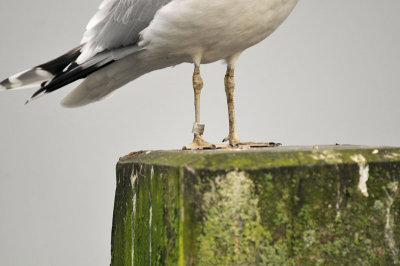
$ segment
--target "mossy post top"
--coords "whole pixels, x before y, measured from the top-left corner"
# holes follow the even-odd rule
[[[121,158],[117,165],[117,183],[114,210],[112,238],[112,266],[127,265],[374,265],[400,265],[400,147],[335,145],[331,146],[261,148],[245,150],[163,151],[145,151],[135,152]]]
[[[263,168],[286,167],[302,165],[335,164],[341,163],[345,164],[350,163],[357,163],[356,155],[362,155],[368,163],[400,160],[400,147],[378,146],[333,145],[325,145],[321,146],[296,146],[269,148],[258,148],[243,150],[238,149],[228,150],[210,150],[194,151],[172,150],[138,151],[120,158],[118,164],[136,163],[178,167],[181,166],[189,166],[192,168],[206,168],[210,170],[228,169],[240,169],[242,170]]]

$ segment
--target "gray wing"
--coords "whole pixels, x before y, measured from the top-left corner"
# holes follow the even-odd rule
[[[100,6],[97,12],[88,24],[81,43],[83,44],[81,54],[77,60],[78,64],[84,62],[96,54],[105,50],[111,50],[117,48],[133,45],[139,41],[139,33],[150,24],[158,10],[173,0],[104,0]]]

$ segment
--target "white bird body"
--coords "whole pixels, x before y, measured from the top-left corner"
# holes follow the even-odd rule
[[[288,16],[299,0],[174,0],[158,11],[150,25],[141,32],[141,41],[138,45],[156,54],[172,56],[176,55],[181,56],[189,55],[193,59],[201,57],[201,63],[209,63],[228,58],[258,43],[270,35]]]
[[[184,62],[209,63],[224,59],[233,62],[242,51],[268,37],[288,16],[299,0],[173,0],[157,11],[149,26],[140,32],[137,52],[131,54],[91,75],[62,101],[62,105],[68,107],[76,107],[100,100],[113,91],[142,75],[157,69],[173,66]],[[83,52],[77,61],[87,61],[94,52],[106,48],[93,46],[87,53]],[[89,39],[86,32],[82,42],[91,48],[92,42],[100,42],[103,46],[102,39]],[[96,24],[92,19],[88,26],[89,33]],[[131,35],[125,38],[134,39]],[[109,41],[108,45],[114,45]]]

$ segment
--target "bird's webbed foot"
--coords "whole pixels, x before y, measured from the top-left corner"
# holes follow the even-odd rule
[[[223,142],[225,142],[229,141],[229,145],[230,147],[243,148],[254,148],[273,147],[277,147],[282,145],[281,143],[269,142],[243,142],[238,139],[237,136],[233,136],[229,135],[227,137],[223,139]]]
[[[202,135],[195,135],[192,143],[183,147],[183,150],[198,150],[211,149],[215,149],[217,148],[216,145],[215,145],[204,140],[201,136]]]

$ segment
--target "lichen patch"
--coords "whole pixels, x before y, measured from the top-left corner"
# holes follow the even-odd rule
[[[384,158],[389,159],[396,159],[400,157],[400,154],[399,153],[391,152],[393,153],[389,153],[384,155]]]
[[[311,153],[311,158],[315,160],[320,160],[324,161],[328,163],[336,163],[334,164],[341,163],[343,160],[342,155],[333,151],[327,150],[320,152],[314,150],[312,154]]]
[[[206,214],[203,234],[199,237],[199,265],[266,265],[268,262],[272,264],[279,265],[283,263],[279,253],[273,245],[271,245],[272,240],[269,232],[265,230],[261,224],[260,212],[258,206],[258,198],[254,191],[254,185],[251,179],[243,172],[232,171],[226,175],[217,177],[211,186],[210,191],[204,194],[203,199],[204,204],[203,209]]]
[[[398,265],[399,261],[399,251],[395,241],[394,232],[394,227],[395,225],[394,220],[394,216],[391,211],[392,207],[394,203],[394,200],[397,196],[399,192],[399,181],[395,181],[389,183],[384,190],[386,194],[386,198],[385,202],[386,204],[385,227],[384,233],[386,242],[391,252],[394,265]]]

